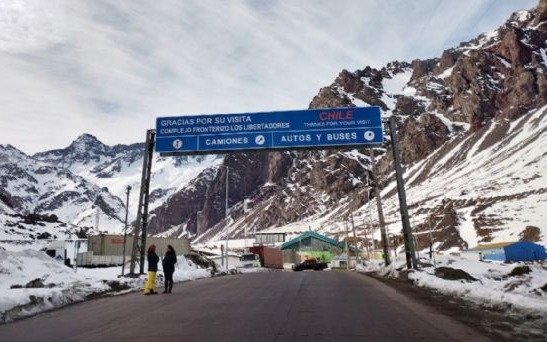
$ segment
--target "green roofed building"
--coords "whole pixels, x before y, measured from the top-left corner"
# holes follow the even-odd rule
[[[282,244],[281,249],[283,250],[284,262],[287,263],[296,263],[309,258],[315,258],[329,263],[333,257],[344,252],[346,243],[337,241],[333,239],[313,231],[307,231],[302,234]],[[355,250],[351,247],[349,247],[351,251]]]

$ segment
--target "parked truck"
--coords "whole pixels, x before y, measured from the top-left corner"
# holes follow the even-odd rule
[[[271,247],[265,246],[254,246],[249,248],[250,252],[259,256],[260,263],[262,267],[270,268],[274,268],[283,269],[283,252],[279,249]]]
[[[257,267],[261,267],[262,265],[260,264],[259,255],[252,253],[246,253],[240,256],[240,267],[247,268]]]

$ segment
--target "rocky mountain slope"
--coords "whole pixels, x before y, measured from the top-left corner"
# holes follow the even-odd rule
[[[543,1],[535,10],[517,12],[501,27],[444,52],[440,58],[390,63],[379,69],[369,67],[353,72],[343,70],[330,86],[322,88],[310,104],[310,108],[373,105],[381,106],[386,116],[396,115],[399,123],[400,147],[408,184],[408,197],[415,230],[429,233],[428,226],[432,226],[437,247],[443,249],[469,247],[481,242],[515,240],[525,237],[547,242],[547,233],[541,209],[546,200],[545,160],[545,128],[547,42],[546,6]],[[241,237],[244,231],[262,230],[287,232],[291,235],[310,227],[336,236],[342,234],[344,221],[348,213],[353,213],[361,237],[372,223],[375,240],[380,239],[375,226],[376,219],[366,203],[371,191],[363,182],[370,169],[368,152],[364,150],[284,153],[285,162],[277,167],[262,163],[263,172],[282,175],[277,181],[264,181],[263,185],[248,196],[255,205],[248,213],[240,211],[242,198],[236,194],[234,199],[239,205],[232,205],[232,220],[228,228],[232,237]],[[382,187],[391,231],[395,235],[401,234],[394,191],[392,157],[388,150],[379,150],[380,177],[369,185]],[[220,221],[196,241],[215,240],[222,237],[225,222]],[[225,181],[220,174],[213,182],[218,187]],[[425,248],[426,241],[418,235],[418,245]],[[223,206],[219,206],[221,219]],[[245,175],[247,170],[237,170]]]

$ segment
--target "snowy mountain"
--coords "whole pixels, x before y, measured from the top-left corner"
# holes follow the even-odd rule
[[[125,161],[129,164],[133,163],[142,155],[144,148],[144,144],[118,145],[111,147],[104,144],[95,137],[89,134],[84,134],[73,141],[67,148],[36,153],[33,157],[47,163],[58,165],[69,170],[78,175],[85,174],[93,174],[100,178],[110,177],[114,172],[121,170],[121,162]]]
[[[109,146],[102,143],[94,136],[87,134],[83,134],[67,147],[62,149],[37,153],[33,157],[46,163],[60,165],[75,174],[101,187],[106,189],[125,203],[127,185],[131,187],[129,206],[129,220],[136,218],[142,170],[144,147],[143,143]],[[161,204],[171,195],[185,186],[203,170],[222,161],[222,156],[187,156],[172,158],[165,158],[155,155],[153,164],[151,182],[150,204],[149,208],[153,209]],[[119,211],[120,218],[126,211]]]
[[[130,220],[136,217],[144,148],[144,144],[107,146],[91,135],[83,134],[66,148],[38,153],[31,157],[11,146],[0,146],[0,212],[25,215],[31,213],[54,214],[64,223],[95,228],[98,222],[98,229],[104,231],[119,232],[123,226],[122,222],[125,212],[125,194],[127,186],[131,186],[129,209]],[[163,158],[156,155],[154,162],[151,184],[151,209],[159,205],[171,194],[183,187],[204,169],[222,161],[222,157],[214,156]]]
[[[123,203],[105,189],[85,180],[66,169],[40,161],[27,155],[10,145],[0,145],[0,199],[4,207],[8,207],[13,212],[21,214],[36,213],[55,214],[60,220],[82,226],[94,226],[97,219],[110,225],[120,225],[123,209]]]

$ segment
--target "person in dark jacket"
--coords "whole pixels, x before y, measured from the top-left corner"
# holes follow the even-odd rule
[[[159,258],[157,254],[155,253],[156,247],[155,245],[151,245],[148,249],[147,253],[148,269],[148,278],[144,290],[144,295],[156,294],[155,289],[156,274],[157,274]]]
[[[171,245],[168,245],[167,250],[163,259],[162,264],[165,277],[165,289],[163,293],[171,293],[173,285],[173,274],[175,269],[175,265],[177,261],[176,253],[174,249]]]

